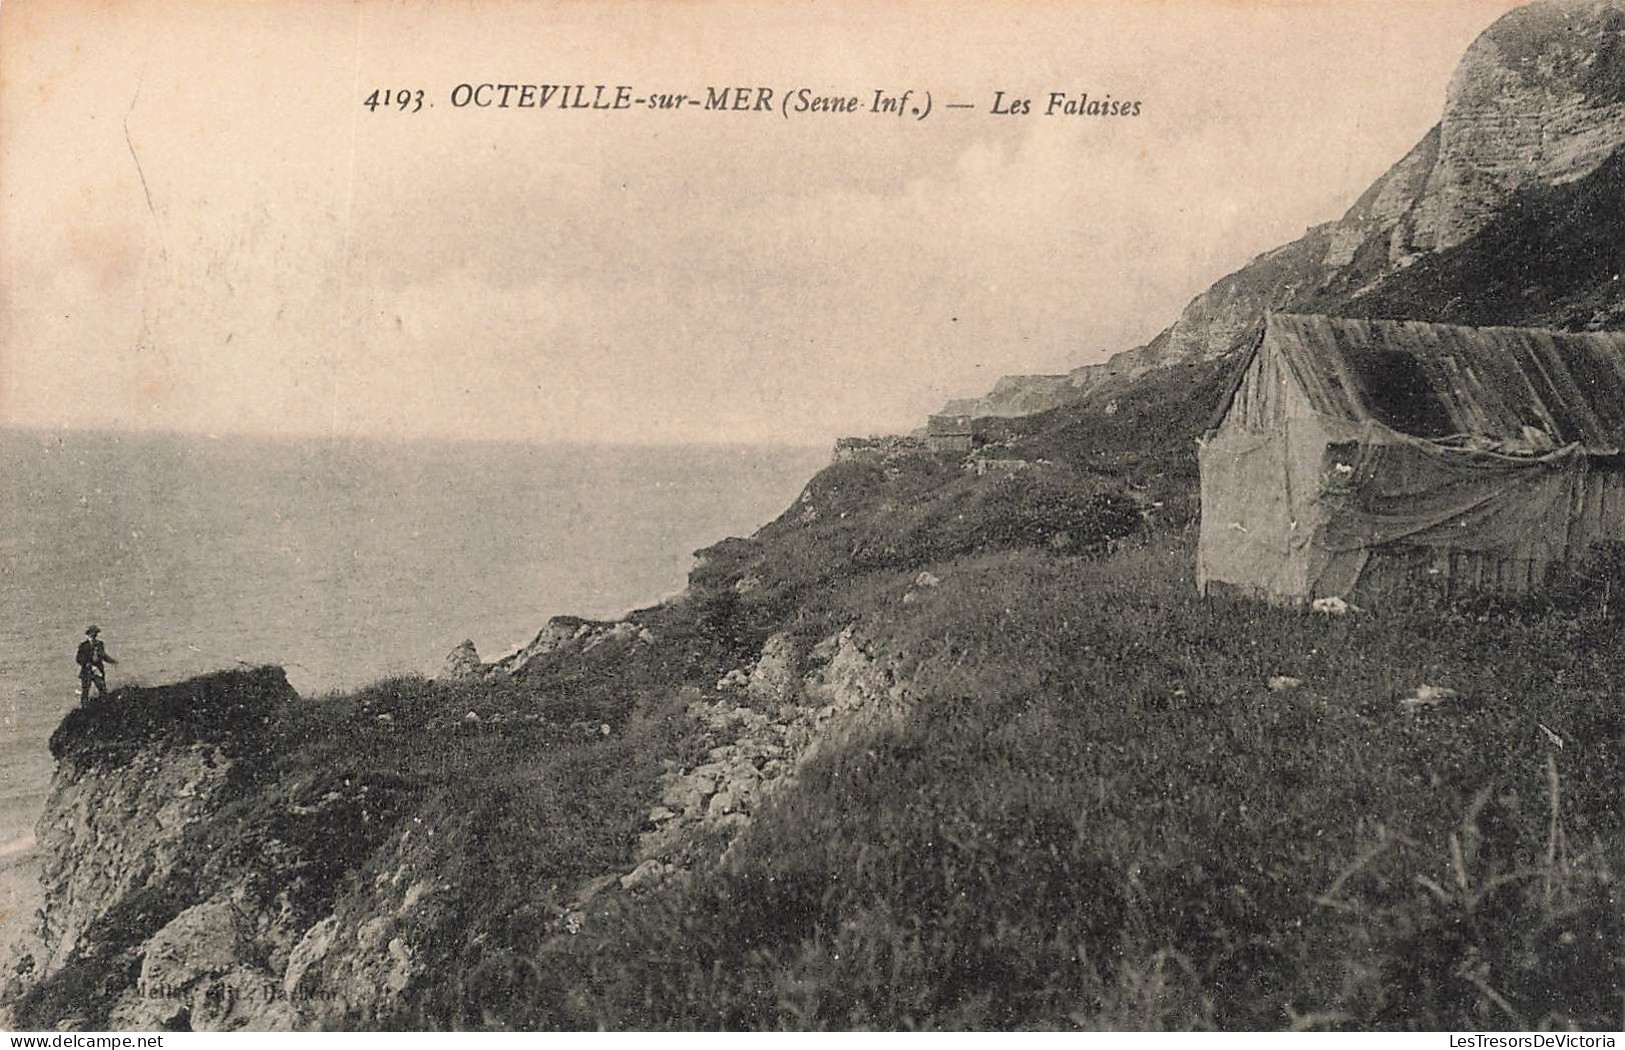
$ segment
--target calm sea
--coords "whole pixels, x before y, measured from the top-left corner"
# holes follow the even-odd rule
[[[383,443],[0,431],[0,864],[25,852],[50,779],[47,736],[79,697],[74,652],[87,624],[96,623],[118,666],[109,668],[109,685],[162,682],[237,664],[280,663],[302,695],[350,687],[396,672],[436,673],[449,649],[469,638],[489,660],[526,642],[551,614],[612,617],[681,589],[694,551],[727,535],[747,534],[782,510],[828,455],[823,449],[772,447],[580,447],[417,442]]]

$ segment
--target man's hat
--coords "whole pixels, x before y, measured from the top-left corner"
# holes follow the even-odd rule
[[[86,628],[86,634],[92,636],[99,634],[99,626],[92,625]]]

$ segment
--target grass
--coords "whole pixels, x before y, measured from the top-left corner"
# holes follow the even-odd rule
[[[811,631],[836,626],[862,606],[850,600],[931,564],[988,552],[1036,547],[1059,552],[1094,551],[1143,527],[1139,507],[1120,484],[1058,462],[1012,476],[974,477],[955,458],[920,456],[888,466],[863,462],[840,462],[815,475],[791,508],[749,540],[731,539],[699,553],[703,562],[691,577],[691,591],[710,608],[742,624],[753,649],[767,632],[793,619]],[[737,594],[740,580],[755,585]]]
[[[610,643],[498,684],[395,679],[347,696],[281,703],[239,723],[258,760],[238,763],[225,807],[191,832],[196,864],[109,913],[100,940],[123,954],[83,958],[32,992],[17,1016],[39,1028],[74,1012],[93,1020],[131,981],[130,948],[183,906],[236,885],[296,930],[333,913],[349,928],[395,906],[394,872],[446,888],[404,921],[424,972],[397,1000],[326,1015],[331,1025],[442,1028],[960,1029],[967,1028],[1291,1029],[1606,1028],[1620,1023],[1625,707],[1617,681],[1618,618],[1560,585],[1545,604],[1415,602],[1411,607],[1339,618],[1195,595],[1189,532],[1155,532],[1106,558],[1050,542],[1055,531],[1113,536],[1131,525],[1097,475],[1068,466],[1011,479],[967,477],[955,464],[927,457],[898,470],[844,463],[821,474],[787,514],[755,536],[708,549],[685,599],[634,615],[657,641]],[[809,642],[853,622],[910,677],[920,701],[902,724],[820,757],[761,813],[730,856],[653,895],[606,889],[576,933],[558,920],[584,882],[627,869],[662,770],[694,762],[700,744],[682,706],[781,629]],[[187,733],[217,731],[182,686],[63,726],[61,744],[116,754],[124,737],[183,744]],[[1425,683],[1457,691],[1431,709],[1399,702]]]
[[[168,686],[126,688],[70,711],[48,741],[53,758],[121,765],[143,749],[183,743],[215,743],[234,758],[253,750],[269,721],[280,713],[280,707],[296,697],[281,668],[263,667],[245,671],[218,672]]]
[[[911,661],[925,701],[902,729],[822,760],[756,824],[733,862],[664,897],[628,901],[577,937],[546,942],[527,962],[532,991],[490,1018],[513,1027],[846,1028],[1374,1028],[1611,1027],[1621,1020],[1620,749],[1625,733],[1609,627],[1555,611],[1539,622],[1414,611],[1334,620],[1246,603],[1199,603],[1191,593],[1187,550],[1157,545],[1102,563],[1007,553],[953,565],[929,602],[894,606],[881,634]],[[1458,703],[1419,714],[1396,701],[1422,682],[1458,688]],[[1270,691],[1275,674],[1302,677],[1297,690]]]

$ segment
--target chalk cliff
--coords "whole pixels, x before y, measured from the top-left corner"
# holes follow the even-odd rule
[[[49,804],[37,827],[45,897],[37,933],[42,952],[27,977],[52,992],[18,1018],[25,1028],[42,1019],[66,1027],[156,1028],[180,1021],[211,1028],[241,1028],[250,1017],[261,1027],[285,1027],[290,1018],[264,1012],[274,997],[266,953],[244,950],[249,942],[275,943],[267,916],[258,933],[239,886],[219,884],[220,854],[208,845],[219,815],[263,770],[255,768],[277,709],[296,697],[280,669],[221,673],[151,690],[122,690],[112,699],[73,711],[50,739],[56,767]]]
[[[1480,240],[1492,239],[1531,205],[1593,180],[1585,201],[1607,213],[1592,217],[1595,225],[1618,215],[1625,201],[1614,160],[1625,145],[1625,4],[1618,0],[1542,0],[1504,15],[1470,46],[1450,81],[1440,122],[1365,192],[1340,219],[1311,229],[1299,240],[1261,255],[1195,297],[1176,320],[1147,344],[1071,371],[1066,385],[1046,386],[1047,396],[1014,403],[1039,412],[1181,362],[1223,356],[1247,338],[1267,309],[1293,309],[1359,315],[1373,312],[1470,323],[1516,323],[1514,318],[1462,312],[1458,299],[1479,283],[1475,268],[1457,265]],[[1520,303],[1526,322],[1575,328],[1619,315],[1625,294],[1605,264],[1585,277],[1590,291],[1548,310],[1542,302]],[[1402,312],[1384,298],[1385,285],[1423,261],[1430,262],[1428,295],[1404,293]],[[984,398],[962,400],[974,415],[1022,415],[997,389]],[[1518,260],[1499,255],[1500,266],[1515,267]],[[1539,286],[1538,271],[1525,282]]]
[[[395,808],[373,795],[375,821],[396,831],[327,842],[319,826],[369,822],[369,786],[349,780],[319,793],[303,773],[277,769],[290,707],[300,704],[279,669],[227,672],[155,690],[132,688],[70,717],[52,741],[58,764],[40,830],[47,897],[39,931],[45,948],[25,980],[7,990],[21,1027],[205,1030],[282,1030],[395,1024],[407,1011],[405,993],[444,978],[428,961],[459,930],[466,901],[446,875],[445,854],[467,830],[428,806]],[[907,683],[850,627],[807,649],[786,633],[770,637],[754,660],[722,677],[712,690],[681,689],[673,699],[694,725],[693,761],[669,763],[650,788],[655,798],[632,856],[564,888],[543,929],[562,936],[578,931],[602,894],[647,892],[726,851],[764,800],[794,784],[797,771],[825,745],[845,741],[900,717],[910,703]],[[455,675],[484,682],[536,674],[541,661],[558,671],[613,641],[650,637],[646,629],[560,617],[519,653],[487,666],[461,646],[449,663]],[[598,727],[576,724],[571,739],[599,739]],[[497,726],[458,726],[459,732],[501,731]],[[252,835],[233,823],[254,819]]]

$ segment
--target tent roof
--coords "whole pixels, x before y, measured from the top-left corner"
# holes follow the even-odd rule
[[[1271,346],[1283,354],[1317,412],[1353,422],[1375,421],[1404,434],[1429,439],[1464,438],[1527,444],[1534,429],[1556,446],[1577,443],[1590,450],[1612,452],[1625,447],[1625,332],[1578,333],[1518,328],[1477,328],[1409,321],[1347,319],[1315,315],[1267,314],[1259,347]]]

